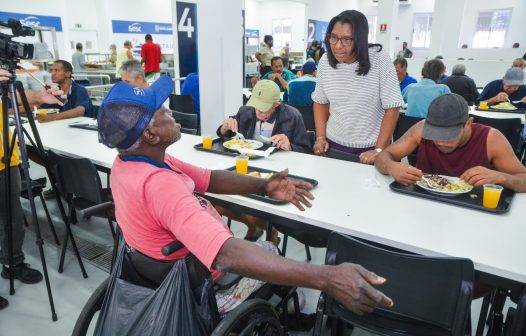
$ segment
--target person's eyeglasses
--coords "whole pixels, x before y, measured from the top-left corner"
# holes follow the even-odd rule
[[[339,42],[337,41],[341,41],[344,46],[350,46],[354,40],[354,38],[350,37],[344,37],[340,38],[331,35],[328,40],[330,44],[335,45]]]

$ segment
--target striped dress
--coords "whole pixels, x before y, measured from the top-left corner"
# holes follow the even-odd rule
[[[312,96],[313,101],[320,104],[329,104],[330,116],[327,123],[327,138],[334,142],[344,146],[356,148],[365,148],[375,146],[378,135],[379,137],[381,123],[386,109],[401,107],[403,103],[394,66],[385,52],[377,52],[377,48],[369,48],[369,55],[371,66],[367,75],[363,76],[356,73],[358,62],[350,64],[339,63],[335,69],[330,66],[326,55],[323,55],[319,63],[317,73],[317,84]]]

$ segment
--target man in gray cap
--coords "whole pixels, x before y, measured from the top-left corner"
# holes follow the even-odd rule
[[[500,131],[481,124],[473,123],[473,118],[468,115],[469,107],[463,97],[453,93],[438,96],[430,105],[426,119],[416,124],[394,143],[389,146],[376,158],[375,165],[379,172],[393,176],[396,181],[404,185],[409,185],[421,179],[423,174],[437,174],[458,177],[473,185],[478,186],[485,184],[498,184],[518,192],[526,192],[526,169],[517,158],[509,142]],[[416,168],[399,161],[418,148]]]
[[[477,99],[477,105],[482,101],[486,101],[490,105],[498,104],[498,103],[510,101],[516,108],[526,108],[526,87],[524,84],[524,71],[520,68],[514,67],[508,69],[502,79],[495,80],[487,84]]]
[[[209,170],[186,163],[166,153],[166,149],[181,138],[180,125],[175,122],[170,111],[162,105],[173,90],[173,82],[168,76],[162,76],[148,88],[139,88],[123,82],[116,83],[104,99],[98,114],[99,141],[111,148],[119,150],[112,167],[111,187],[117,221],[127,244],[132,248],[153,259],[167,261],[185,258],[190,252],[215,275],[219,272],[231,272],[252,278],[277,284],[308,287],[325,291],[348,308],[359,314],[372,311],[375,307],[390,307],[394,302],[373,286],[384,284],[384,279],[358,265],[346,263],[335,266],[305,264],[283,258],[254,243],[235,238],[210,203],[195,193],[242,194],[259,193],[290,202],[302,211],[304,206],[310,207],[312,185],[303,181],[288,179],[286,170],[267,180],[223,170]],[[175,240],[183,243],[184,248],[167,257],[161,253],[161,247]],[[154,283],[162,283],[162,277],[147,279]]]

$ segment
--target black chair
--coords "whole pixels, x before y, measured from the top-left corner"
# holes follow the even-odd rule
[[[75,215],[75,209],[80,210],[104,203],[111,200],[111,190],[102,188],[101,181],[97,169],[90,160],[83,158],[74,158],[68,157],[49,150],[49,159],[52,164],[56,166],[56,174],[57,186],[61,195],[65,197],[68,205],[68,214],[65,219],[66,226],[69,228],[72,219]],[[108,211],[99,216],[107,219],[114,240],[116,235],[113,223],[115,217],[113,211]],[[59,273],[63,272],[63,267],[68,240],[66,235],[63,243],[59,267]],[[75,252],[78,257],[78,252],[73,235],[70,235]],[[82,261],[79,260],[82,269]],[[60,203],[60,198],[56,200]]]
[[[173,118],[175,119],[177,123],[181,124],[182,130],[181,128],[181,132],[191,134],[199,134],[199,128],[197,115],[195,114],[184,113],[179,111],[172,111]]]
[[[311,105],[305,105],[307,106],[301,105],[290,105],[297,109],[301,114],[303,118],[304,123],[307,130],[315,131],[315,127],[313,111],[313,106]]]
[[[329,238],[325,264],[335,265],[345,262],[357,263],[383,277],[388,281],[378,288],[394,300],[394,306],[390,308],[379,308],[370,313],[359,316],[351,312],[325,293],[321,294],[318,305],[315,330],[313,335],[321,335],[322,324],[324,315],[332,316],[333,324],[332,331],[335,335],[343,321],[371,332],[383,335],[426,335],[430,336],[441,335],[464,336],[469,327],[470,309],[473,291],[474,267],[470,259],[428,257],[391,251],[362,242],[348,236],[333,232]]]
[[[196,114],[195,109],[194,103],[191,95],[181,95],[171,94],[169,97],[169,106],[171,110],[174,110],[189,114]]]
[[[43,196],[43,191],[47,183],[47,179],[44,177],[40,178],[31,180],[31,191],[33,198],[38,197],[40,198],[43,208],[45,212],[49,227],[54,238],[56,245],[61,245],[59,240],[52,220],[46,204],[45,200]],[[22,198],[29,199],[29,194],[26,185],[25,180],[22,181],[21,196]],[[27,220],[24,214],[24,220],[27,227]]]
[[[521,133],[522,135],[523,126],[520,118],[489,118],[476,115],[469,115],[474,118],[474,122],[477,123],[489,126],[498,130],[507,138],[520,161],[524,150]]]
[[[313,145],[314,146],[316,139],[316,132],[314,131],[307,130],[306,132],[312,149]]]
[[[420,121],[426,119],[424,118],[414,117],[410,116],[406,116],[404,113],[400,113],[393,135],[393,142],[397,140],[403,136],[410,128]],[[415,167],[417,158],[417,148],[415,151],[408,156],[408,162]]]
[[[246,105],[249,99],[249,97],[247,97],[244,93],[242,96],[243,105]]]

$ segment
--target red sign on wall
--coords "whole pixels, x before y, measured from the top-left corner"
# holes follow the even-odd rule
[[[387,24],[380,24],[380,32],[386,32],[387,30]]]

